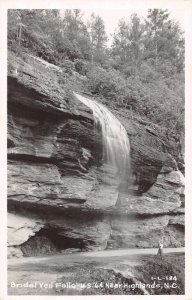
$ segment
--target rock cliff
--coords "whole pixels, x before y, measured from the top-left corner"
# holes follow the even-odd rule
[[[87,249],[103,249],[113,247],[157,247],[158,235],[163,233],[166,237],[166,246],[179,246],[184,244],[184,224],[183,220],[184,206],[183,176],[178,169],[174,156],[174,151],[164,137],[151,131],[147,126],[119,111],[112,111],[124,126],[130,139],[131,147],[132,184],[125,190],[119,191],[116,177],[112,169],[102,162],[102,137],[100,132],[95,130],[92,111],[80,102],[66,89],[59,84],[63,74],[61,69],[29,55],[21,58],[9,52],[8,79],[8,208],[10,215],[8,221],[10,237],[8,245],[11,255],[36,255],[70,248]]]

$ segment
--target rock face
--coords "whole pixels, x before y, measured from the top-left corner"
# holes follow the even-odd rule
[[[131,211],[140,215],[151,215],[166,214],[175,211],[182,206],[182,193],[184,185],[184,178],[183,174],[179,171],[173,171],[168,173],[164,173],[164,167],[163,167],[154,185],[145,193],[141,196],[129,196],[124,198],[124,206],[122,200],[120,205],[121,209],[125,206],[129,207],[129,214]]]
[[[181,214],[183,205],[183,176],[177,169],[177,165],[174,159],[164,149],[164,143],[145,129],[144,126],[117,113],[116,114],[126,129],[131,143],[131,161],[134,180],[133,187],[139,193],[144,195],[135,196],[129,191],[119,193],[118,182],[113,169],[102,162],[102,136],[99,130],[95,130],[92,111],[60,87],[59,82],[62,71],[48,64],[43,64],[35,58],[26,55],[25,59],[16,57],[13,53],[9,53],[8,86],[8,208],[12,215],[8,222],[10,235],[9,248],[10,255],[38,255],[70,248],[74,248],[90,250],[95,249],[104,249],[108,247],[152,247],[156,245],[157,233],[165,230],[172,238],[167,237],[167,245],[183,245],[183,224],[169,213]]]
[[[182,206],[182,196],[184,184],[184,177],[180,171],[167,172],[167,168],[165,165],[162,169],[154,185],[145,193],[141,196],[137,196],[127,195],[119,198],[117,205],[118,211],[121,215],[121,217],[116,217],[111,220],[111,225],[112,231],[108,243],[108,248],[129,247],[140,247],[144,248],[153,247],[157,247],[159,238],[164,235],[165,247],[178,247],[184,245],[184,216],[183,214],[171,216],[170,214],[177,213]]]
[[[184,219],[182,215],[181,220],[177,220],[175,217],[171,218],[167,215],[162,216],[142,217],[133,217],[129,215],[127,217],[121,218],[115,218],[111,221],[111,225],[112,231],[108,241],[107,247],[109,248],[130,247],[134,248],[135,247],[143,248],[158,247],[158,241],[162,235],[165,237],[164,242],[164,247],[179,247],[184,246],[184,239],[183,241],[184,229],[183,223]]]
[[[146,127],[140,119],[135,120],[130,118],[130,116],[126,117],[120,113],[119,114],[120,120],[126,129],[130,139],[131,149],[131,153],[132,169],[133,173],[136,177],[140,192],[146,192],[155,182],[157,177],[163,166],[170,172],[173,171],[178,170],[177,164],[175,160],[173,155],[170,154],[172,150],[177,147],[173,144],[171,148],[169,141],[165,139],[167,138],[161,134],[157,129],[153,133],[148,131],[148,127]]]

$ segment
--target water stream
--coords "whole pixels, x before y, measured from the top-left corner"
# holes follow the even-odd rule
[[[111,166],[117,170],[118,174],[122,179],[126,176],[130,163],[130,145],[128,136],[125,129],[118,119],[103,105],[94,100],[89,99],[75,93],[74,94],[77,99],[87,106],[92,110],[94,118],[96,129],[101,128],[102,133],[103,145],[103,161]]]

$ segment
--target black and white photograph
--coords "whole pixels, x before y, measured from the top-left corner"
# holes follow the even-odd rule
[[[185,295],[185,104],[185,13],[174,7],[139,7],[112,9],[85,8],[78,6],[74,8],[7,8],[7,228],[7,296],[55,296],[138,295]]]

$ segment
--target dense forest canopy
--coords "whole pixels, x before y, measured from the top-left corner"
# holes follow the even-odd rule
[[[135,12],[129,19],[124,18],[120,20],[112,38],[111,47],[107,43],[108,38],[105,28],[105,21],[93,12],[88,22],[83,22],[83,11],[77,9],[61,11],[57,10],[34,9],[32,10],[8,10],[8,48],[18,55],[29,53],[37,56],[49,62],[61,66],[67,75],[62,78],[64,83],[70,82],[70,76],[73,76],[73,72],[77,72],[85,78],[84,90],[107,100],[107,106],[120,107],[126,110],[131,109],[135,113],[166,129],[171,134],[177,135],[184,131],[184,35],[177,22],[170,19],[169,10],[149,9],[145,20],[141,19]]]

